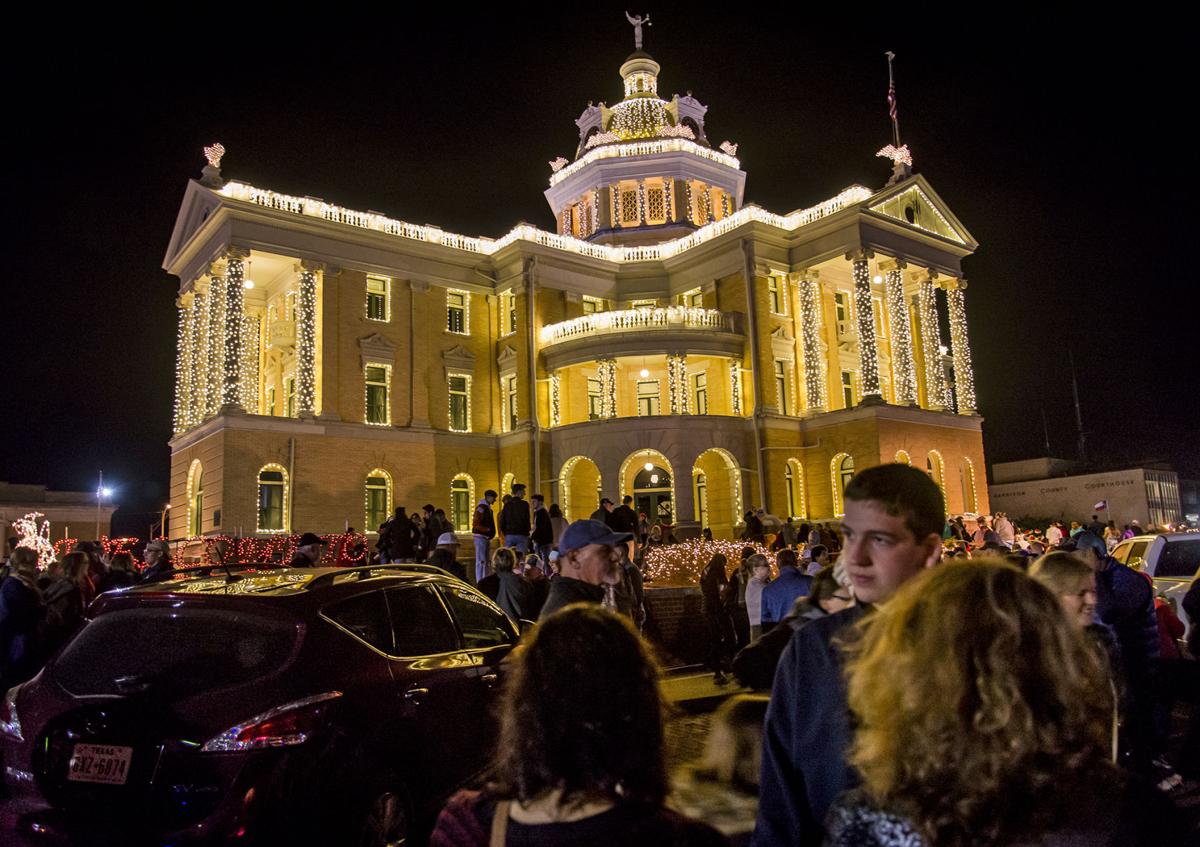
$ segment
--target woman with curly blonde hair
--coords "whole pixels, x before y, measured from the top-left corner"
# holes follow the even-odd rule
[[[1020,844],[1141,845],[1176,843],[1173,808],[1161,795],[1129,781],[1108,761],[1113,698],[1098,655],[1049,589],[1002,560],[985,558],[933,568],[907,584],[867,622],[847,669],[848,702],[857,724],[850,760],[862,777],[862,788],[845,796],[831,812],[828,828],[831,844],[958,847]]]

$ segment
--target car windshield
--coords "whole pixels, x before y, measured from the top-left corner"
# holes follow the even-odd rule
[[[121,610],[101,615],[87,624],[57,658],[53,670],[55,681],[74,696],[146,694],[170,701],[203,691],[222,688],[258,679],[279,669],[289,660],[298,637],[298,626],[292,621],[218,609],[153,608]]]
[[[1197,574],[1200,569],[1200,537],[1195,540],[1173,540],[1168,542],[1157,560],[1154,577],[1189,579]]]

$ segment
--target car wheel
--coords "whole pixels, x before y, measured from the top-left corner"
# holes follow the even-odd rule
[[[398,780],[379,780],[364,794],[365,806],[359,820],[357,847],[402,847],[407,844],[411,826],[410,807],[407,793],[401,786]]]

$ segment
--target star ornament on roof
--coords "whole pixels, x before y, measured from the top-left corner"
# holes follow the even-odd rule
[[[877,152],[877,156],[891,159],[896,164],[903,164],[911,167],[913,163],[911,152],[906,145],[902,145],[898,148],[891,144],[889,144]]]
[[[219,141],[210,146],[203,147],[204,154],[210,166],[219,170],[221,158],[226,154],[226,149]]]

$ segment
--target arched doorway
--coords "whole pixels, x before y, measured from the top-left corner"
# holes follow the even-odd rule
[[[568,521],[580,520],[589,517],[599,506],[601,494],[601,474],[595,462],[585,456],[577,455],[568,459],[563,463],[558,477],[559,489],[559,505]]]
[[[732,539],[736,536],[735,527],[742,519],[742,503],[741,476],[738,463],[729,451],[721,448],[709,448],[696,457],[693,469],[693,478],[704,480],[704,515],[700,515],[700,504],[698,499],[696,519],[713,532],[714,538]]]
[[[674,475],[672,466],[663,454],[655,450],[647,449],[631,454],[623,463],[620,474],[622,496],[629,494],[634,498],[633,508],[640,513],[645,513],[651,523],[675,524],[674,503]]]

